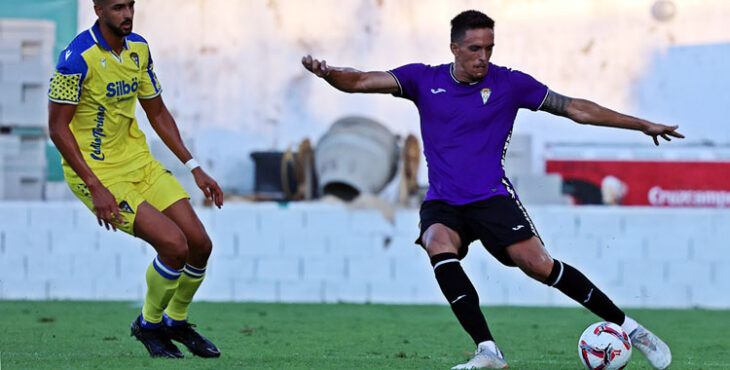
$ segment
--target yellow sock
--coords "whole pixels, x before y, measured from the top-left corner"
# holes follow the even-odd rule
[[[181,270],[172,269],[166,266],[159,260],[159,256],[157,256],[150,265],[146,272],[146,279],[148,288],[142,311],[142,315],[144,320],[152,324],[160,323],[162,320],[162,314],[164,309],[169,303],[179,284],[179,279],[182,273]]]
[[[165,311],[166,315],[173,320],[178,321],[183,321],[187,319],[187,312],[194,295],[203,281],[205,274],[205,268],[200,269],[186,264],[183,269],[183,273],[179,279],[179,285]]]

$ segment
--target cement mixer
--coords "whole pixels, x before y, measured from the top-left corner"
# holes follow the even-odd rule
[[[328,131],[320,138],[315,149],[315,169],[319,180],[320,194],[329,194],[348,201],[353,199],[362,193],[377,194],[392,180],[397,169],[398,155],[397,137],[390,132],[385,126],[369,118],[358,116],[349,116],[338,120],[332,124]]]

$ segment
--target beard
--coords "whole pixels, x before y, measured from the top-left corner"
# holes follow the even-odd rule
[[[120,37],[124,37],[130,34],[132,30],[132,19],[126,19],[118,26],[117,26],[108,21],[107,20],[106,24],[109,28],[115,35]],[[130,26],[128,30],[123,29],[123,27],[128,24]]]

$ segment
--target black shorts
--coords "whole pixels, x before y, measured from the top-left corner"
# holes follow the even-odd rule
[[[495,196],[488,199],[457,206],[451,205],[439,200],[430,200],[423,203],[420,210],[420,236],[415,242],[422,245],[421,237],[431,225],[439,223],[445,225],[459,234],[462,244],[459,249],[458,258],[462,259],[466,256],[469,244],[476,240],[480,240],[484,247],[496,258],[502,263],[508,266],[516,266],[506,252],[506,247],[539,235],[520,200],[505,196]]]

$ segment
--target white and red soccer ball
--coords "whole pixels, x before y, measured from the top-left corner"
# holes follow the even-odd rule
[[[579,340],[578,347],[578,353],[581,360],[587,369],[596,370],[618,370],[622,369],[626,366],[630,359],[632,351],[632,346],[628,334],[624,331],[620,325],[609,322],[598,322],[588,327],[582,334]]]

